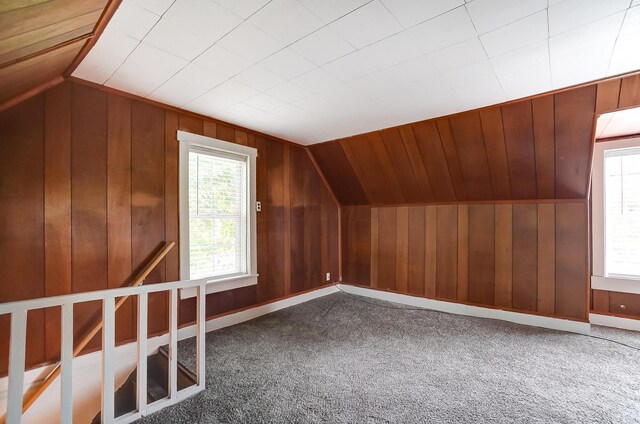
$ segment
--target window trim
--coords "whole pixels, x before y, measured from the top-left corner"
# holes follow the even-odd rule
[[[189,153],[191,147],[246,157],[247,163],[247,187],[248,191],[247,200],[247,273],[239,275],[229,275],[207,279],[207,294],[239,288],[257,284],[257,266],[256,189],[256,167],[257,149],[250,147],[183,131],[177,131],[177,138],[179,145],[179,208],[180,280],[189,280],[190,269],[189,246]],[[181,298],[195,297],[196,293],[195,289],[186,289],[181,291]]]
[[[618,292],[640,294],[640,279],[613,277],[607,276],[605,267],[606,261],[605,209],[604,160],[606,151],[627,148],[640,147],[640,137],[595,143],[593,161],[592,184],[592,265],[591,288]]]

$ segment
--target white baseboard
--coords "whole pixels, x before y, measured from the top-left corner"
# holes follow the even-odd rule
[[[627,330],[640,331],[640,320],[619,317],[615,316],[598,314],[590,313],[590,323],[596,325],[618,328]]]
[[[438,311],[461,315],[501,320],[526,325],[584,334],[590,334],[590,324],[566,319],[555,318],[536,315],[468,305],[452,302],[448,302],[389,292],[343,284],[339,284],[338,287],[345,292],[377,299]]]
[[[89,422],[100,409],[102,351],[97,351],[73,359],[74,422]],[[208,320],[205,327],[207,332],[242,323],[264,315],[334,293],[339,291],[336,286],[329,286],[220,317]],[[59,380],[23,415],[23,423],[37,423],[50,421],[51,417],[59,416],[60,406]],[[116,347],[115,352],[115,362],[116,387],[122,385],[131,372],[135,369],[137,357],[137,342],[132,342]],[[24,381],[25,393],[36,389],[53,368],[53,364],[26,371]],[[0,418],[5,414],[6,407],[8,384],[8,377],[2,377],[0,381]],[[166,334],[148,339],[148,350],[150,354],[155,353],[159,347],[169,343],[169,335]],[[195,324],[178,330],[178,336],[179,340],[196,336]],[[79,403],[84,407],[78,408]]]

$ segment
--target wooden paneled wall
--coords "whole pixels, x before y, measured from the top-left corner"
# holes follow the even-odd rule
[[[588,195],[594,114],[640,105],[640,75],[623,78],[567,90],[505,104],[404,125],[311,146],[311,150],[341,204],[375,206],[509,200],[554,199],[585,199]]]
[[[591,310],[596,313],[607,314],[629,318],[640,319],[640,295],[636,294],[616,292],[601,290],[592,290],[591,303]]]
[[[248,131],[76,83],[65,82],[0,114],[0,302],[117,287],[127,284],[165,241],[178,241],[178,146],[175,133],[179,129],[258,148],[257,197],[262,203],[262,212],[257,214],[259,285],[212,295],[207,298],[207,315],[212,315],[281,297],[324,284],[326,272],[338,277],[338,207],[305,148]],[[28,366],[55,359],[59,353],[59,310],[34,311],[28,315]],[[179,279],[179,250],[177,245],[146,280],[146,284]],[[167,328],[167,300],[163,294],[150,297],[149,333],[159,333]],[[117,314],[117,339],[123,341],[134,337],[135,312],[132,302],[127,302]],[[88,324],[101,313],[99,304],[76,307],[76,334],[82,333]],[[9,318],[3,315],[0,319],[0,374],[6,374]],[[181,324],[195,318],[195,302],[190,299],[181,303]],[[89,348],[100,346],[98,335]]]
[[[387,207],[354,206],[343,208],[343,281],[425,297],[582,320],[587,319],[587,281],[588,277],[587,252],[587,209],[584,200],[570,202],[471,204]]]

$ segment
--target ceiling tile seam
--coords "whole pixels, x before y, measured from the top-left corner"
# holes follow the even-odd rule
[[[614,41],[613,48],[612,48],[607,67],[606,75],[609,75],[611,64],[613,57],[620,35],[622,29],[627,18],[628,12],[630,9],[630,5],[625,11],[624,16],[620,24],[617,35]]]
[[[106,86],[116,72],[126,63],[129,58],[133,53],[140,45],[146,37],[155,27],[160,21],[166,12],[174,5],[177,0],[173,0],[171,4],[165,11],[162,15],[158,15],[155,13],[144,8],[140,8],[156,16],[159,16],[159,19],[151,27],[139,41],[133,37],[128,37],[137,41],[137,45],[128,53],[126,58],[124,58],[122,62],[114,71],[110,73],[109,77],[104,81],[103,85]],[[121,4],[118,8],[123,4]]]
[[[574,28],[559,32],[553,35],[553,37],[556,37],[562,34],[566,34],[567,33],[578,29],[588,25],[605,19],[622,12],[622,9],[621,9],[614,12],[604,16],[602,16],[584,23]],[[625,17],[626,16],[626,12],[630,9],[630,5],[624,9],[625,13]],[[553,38],[550,32],[549,34],[549,38]],[[550,5],[549,9],[552,7]]]
[[[196,61],[201,56],[223,39],[242,25],[253,16],[273,2],[270,0],[237,25],[224,34],[203,51],[191,60],[185,60],[187,63],[178,70],[149,93],[143,97],[147,98],[152,95],[165,84],[188,66]],[[221,82],[204,93],[186,102],[183,106],[193,101],[194,101],[235,77],[245,71],[243,70]],[[172,56],[177,57],[173,54],[155,46],[151,46]],[[174,1],[167,11],[174,5],[176,0]],[[143,42],[148,33],[147,33],[141,42]],[[251,65],[254,66],[257,62]]]
[[[495,78],[497,81],[500,88],[505,95],[506,91],[497,75],[493,62],[491,62],[489,55],[486,50],[486,48],[483,43],[478,32],[476,25],[471,16],[467,8],[467,4],[465,1],[464,7],[468,17],[472,24],[477,35],[476,37],[482,47],[486,57],[489,62]],[[516,22],[518,21],[513,21]],[[496,29],[497,30],[500,28]],[[504,52],[507,53],[509,52]]]

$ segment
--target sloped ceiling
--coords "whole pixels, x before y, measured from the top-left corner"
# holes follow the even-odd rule
[[[61,78],[63,74],[72,64],[87,42],[94,36],[96,25],[103,14],[106,6],[112,2],[104,0],[9,0],[0,3],[0,104],[57,78]]]
[[[310,144],[383,128],[477,108],[640,69],[640,0],[243,0],[124,0],[102,37],[75,72],[74,76],[297,142]]]
[[[588,193],[594,132],[594,117],[599,114],[606,119],[612,119],[608,112],[640,105],[640,76],[636,75],[496,106],[480,109],[431,120],[422,121],[310,146],[311,151],[340,203],[344,205],[392,205],[481,201],[556,199],[585,199]]]

